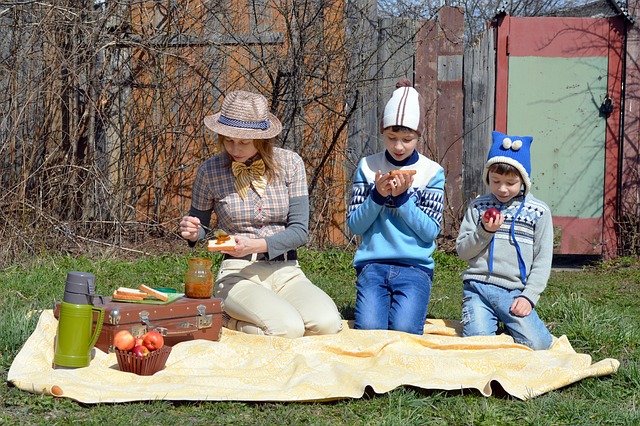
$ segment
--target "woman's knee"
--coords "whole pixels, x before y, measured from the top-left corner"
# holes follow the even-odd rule
[[[307,327],[306,334],[311,335],[326,335],[335,334],[341,331],[343,327],[341,318],[339,314],[335,315],[331,314],[322,316],[316,319],[313,324],[308,324]]]

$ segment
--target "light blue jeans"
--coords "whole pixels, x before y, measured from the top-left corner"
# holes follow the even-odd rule
[[[366,265],[359,271],[356,286],[357,291],[355,307],[354,325],[356,329],[398,330],[418,335],[423,334],[432,283],[432,276],[420,268],[412,266],[371,263]]]
[[[495,335],[498,330],[498,321],[502,322],[507,332],[517,343],[525,345],[535,350],[546,350],[552,345],[552,336],[534,309],[527,317],[521,317],[511,314],[510,308],[515,298],[521,295],[521,290],[509,290],[493,285],[471,280],[464,281],[462,309],[463,337]]]

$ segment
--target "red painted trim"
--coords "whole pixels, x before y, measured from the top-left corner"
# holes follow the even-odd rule
[[[497,18],[496,63],[496,77],[495,100],[494,129],[503,133],[507,133],[507,112],[508,90],[508,59],[509,61],[508,43],[510,23],[512,18],[506,14]]]
[[[622,108],[621,101],[625,26],[623,17],[604,18],[543,18],[516,18],[504,16],[497,19],[496,61],[496,78],[495,129],[507,133],[508,74],[509,56],[568,57],[566,58],[603,56],[608,57],[608,96],[614,100],[614,111],[606,119],[605,142],[604,198],[603,218],[586,219],[554,217],[554,225],[558,220],[563,226],[563,238],[570,242],[564,243],[560,253],[581,254],[601,254],[606,260],[616,256],[619,245],[619,236],[616,229],[619,193],[619,131]],[[545,25],[545,31],[555,35],[546,43],[532,41],[530,35],[540,30],[541,25]],[[597,234],[601,234],[601,243],[594,245],[593,240]],[[512,45],[508,44],[511,36],[519,42]]]
[[[609,18],[608,35],[608,94],[614,101],[614,110],[606,120],[605,143],[604,205],[603,212],[603,258],[608,259],[616,257],[619,244],[619,238],[616,227],[620,184],[619,179],[619,142],[620,123],[622,108],[621,101],[623,69],[624,40],[625,24],[622,16]]]
[[[564,254],[601,255],[603,250],[601,228],[602,230],[602,218],[583,218],[560,216],[553,216],[554,234],[554,239],[560,239],[560,247],[554,247],[554,253],[559,254]]]
[[[541,18],[511,18],[510,35],[519,41],[514,46],[510,46],[509,55],[514,56],[556,57],[565,58],[588,57],[600,57],[607,56],[609,52],[609,35],[610,27],[606,19],[600,18],[569,18],[565,17],[559,18],[549,17]],[[539,37],[531,37],[531,34],[539,33],[542,27],[545,34],[552,34],[548,40],[543,40]]]

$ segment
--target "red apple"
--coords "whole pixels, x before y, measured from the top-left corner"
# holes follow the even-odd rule
[[[153,351],[161,348],[164,344],[164,339],[162,335],[157,331],[149,331],[143,335],[143,344],[149,351]]]
[[[136,342],[136,338],[127,330],[120,330],[114,335],[113,340],[113,344],[118,350],[128,351],[134,348]]]
[[[133,348],[131,352],[136,356],[139,357],[144,357],[148,355],[149,354],[149,350],[144,346],[142,345],[138,345]]]
[[[499,210],[495,208],[490,208],[484,212],[483,217],[483,218],[485,222],[489,222],[492,218],[495,222],[495,220],[497,220],[500,214]]]
[[[136,337],[135,340],[134,347],[137,346],[144,346],[142,337]]]

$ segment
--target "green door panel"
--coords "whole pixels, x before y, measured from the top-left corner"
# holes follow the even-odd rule
[[[603,215],[605,151],[605,119],[599,115],[599,107],[607,91],[607,57],[560,58],[556,57],[513,57],[509,57],[509,75],[507,125],[508,133],[515,135],[531,135],[534,139],[532,147],[532,193],[550,206],[554,216],[585,218],[599,218]]]

